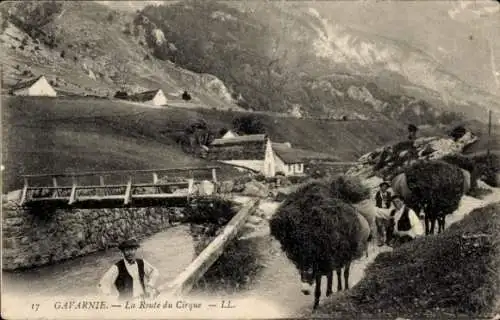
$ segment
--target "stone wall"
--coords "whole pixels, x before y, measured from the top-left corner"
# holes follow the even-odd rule
[[[8,270],[39,266],[91,253],[117,245],[121,241],[128,237],[142,238],[166,229],[183,216],[185,208],[161,207],[97,209],[62,209],[58,208],[42,209],[29,209],[10,204],[3,207],[3,247],[3,269]]]

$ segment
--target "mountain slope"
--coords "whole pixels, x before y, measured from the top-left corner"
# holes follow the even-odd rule
[[[169,50],[168,45],[160,46],[150,43],[151,47],[162,53],[158,55],[161,59],[172,60],[188,69],[193,68],[197,71],[213,73],[219,77],[248,104],[264,110],[279,110],[286,111],[297,104],[311,114],[359,112],[369,117],[380,116],[380,111],[359,99],[346,95],[346,91],[341,88],[345,80],[337,75],[353,77],[349,81],[356,79],[355,86],[361,90],[370,83],[391,95],[405,96],[410,99],[423,101],[433,109],[431,113],[437,114],[443,110],[464,112],[471,117],[477,117],[477,111],[489,108],[500,110],[500,106],[493,96],[471,86],[443,69],[441,65],[423,51],[404,42],[366,33],[340,24],[335,24],[321,16],[317,10],[279,3],[247,1],[222,3],[211,1],[187,1],[165,6],[147,6],[139,14],[161,28],[169,42],[173,43],[177,50]],[[389,106],[381,111],[386,116],[396,113],[399,105],[394,106],[388,101]],[[330,76],[337,77],[336,81],[331,81]]]
[[[20,79],[24,79],[33,75],[44,74],[56,85],[58,91],[101,96],[113,96],[117,90],[125,90],[132,93],[160,88],[172,97],[177,96],[185,90],[190,92],[194,103],[204,106],[223,108],[237,108],[222,82],[214,76],[207,74],[199,74],[177,67],[172,63],[155,59],[144,46],[143,39],[132,34],[131,26],[134,18],[134,13],[119,12],[93,2],[5,2],[0,5],[3,30],[0,43],[3,52],[1,59],[4,66],[5,84],[11,85]],[[161,40],[162,34],[154,34]]]

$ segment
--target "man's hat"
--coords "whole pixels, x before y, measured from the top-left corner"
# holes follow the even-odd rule
[[[388,187],[390,187],[390,184],[387,182],[385,181],[381,183],[380,182],[379,187],[382,187],[384,185]]]
[[[399,200],[403,201],[403,199],[400,195],[396,194],[391,197],[391,202],[397,199],[401,199]]]
[[[129,239],[120,243],[118,247],[121,250],[123,250],[127,248],[139,248],[140,246],[137,240],[135,239]]]

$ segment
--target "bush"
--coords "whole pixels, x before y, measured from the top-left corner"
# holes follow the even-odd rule
[[[201,292],[214,291],[228,293],[233,293],[239,289],[244,288],[250,283],[251,279],[256,278],[257,274],[264,268],[262,254],[259,245],[258,239],[248,239],[246,240],[237,240],[229,243],[223,253],[196,284],[193,289],[203,291]],[[205,237],[203,234],[196,244],[195,253],[198,254],[209,244],[213,237]]]
[[[184,91],[182,95],[182,99],[186,101],[190,101],[192,99],[190,94],[186,91]]]
[[[310,178],[306,176],[288,176],[288,180],[293,184],[299,184],[304,182],[308,180]]]
[[[121,99],[127,99],[128,97],[128,93],[124,91],[117,91],[114,96],[114,98]]]
[[[264,126],[260,119],[254,115],[246,115],[235,118],[232,123],[234,128],[236,129],[238,133],[247,134],[264,134],[266,131]]]
[[[254,179],[257,181],[262,182],[266,180],[266,176],[265,178],[264,174],[258,173],[260,174],[255,175]]]
[[[192,204],[186,208],[185,214],[188,222],[198,224],[207,224],[211,223],[220,226],[224,225],[229,222],[236,213],[236,211],[234,208],[234,203],[228,200],[224,199],[213,199],[209,201],[199,200],[194,199]]]

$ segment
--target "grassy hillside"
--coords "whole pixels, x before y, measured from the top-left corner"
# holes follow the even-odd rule
[[[58,98],[6,97],[2,97],[3,155],[3,163],[6,167],[4,182],[7,190],[21,185],[17,174],[30,173],[47,173],[80,170],[113,170],[138,169],[206,164],[206,162],[183,153],[174,138],[193,121],[204,119],[211,129],[231,128],[232,120],[241,113],[202,109],[198,110],[177,108],[156,109],[120,101],[86,98]],[[397,140],[404,136],[406,128],[397,123],[386,121],[325,121],[305,120],[258,115],[272,140],[278,142],[290,142],[294,147],[331,154],[343,160],[353,160],[377,146]]]

